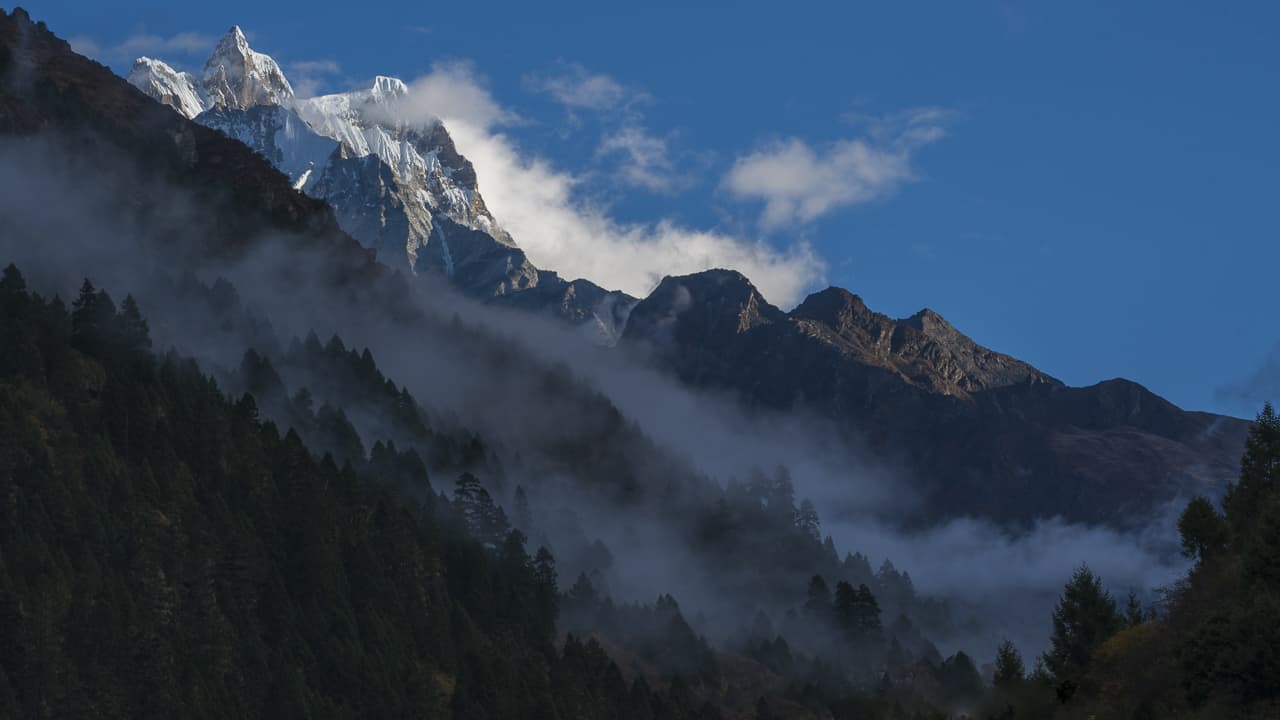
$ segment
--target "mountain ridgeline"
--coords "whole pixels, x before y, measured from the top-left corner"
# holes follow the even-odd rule
[[[894,321],[837,287],[814,294],[788,313],[769,304],[742,275],[725,269],[667,278],[643,300],[536,268],[484,204],[478,175],[437,119],[404,117],[411,88],[391,77],[343,94],[299,99],[278,65],[232,28],[197,76],[144,57],[122,80],[16,10],[0,20],[0,265],[0,345],[0,716],[24,717],[888,718],[1108,716],[1241,717],[1273,702],[1274,673],[1256,642],[1234,656],[1230,644],[1267,624],[1274,590],[1263,562],[1271,525],[1238,507],[1269,507],[1272,415],[1254,426],[1241,482],[1233,488],[1248,423],[1179,409],[1127,380],[1074,389],[1016,359],[982,348],[931,310]],[[1146,587],[1122,614],[1094,574],[1081,567],[1043,627],[1049,650],[1030,672],[1009,637],[1011,622],[926,592],[892,562],[836,545],[826,507],[801,496],[812,489],[857,506],[856,474],[795,478],[787,464],[724,470],[669,430],[716,416],[681,417],[676,401],[710,405],[727,399],[746,417],[786,418],[798,410],[840,439],[841,453],[901,468],[899,492],[919,500],[877,520],[910,529],[973,515],[1016,530],[1053,517],[1142,528],[1160,505],[1195,495],[1181,538],[1197,568],[1153,606]],[[1110,667],[1130,678],[1138,649],[1189,659],[1160,666],[1159,685],[1106,682]],[[1229,609],[1211,608],[1203,597],[1248,588]],[[1227,493],[1225,520],[1212,502]]]
[[[741,273],[720,270],[667,278],[632,310],[622,342],[647,350],[690,385],[734,390],[758,405],[774,409],[805,408],[833,419],[878,452],[900,461],[925,482],[924,520],[936,520],[941,513],[985,516],[1015,524],[1053,515],[1120,525],[1143,521],[1152,508],[1177,497],[1219,493],[1235,473],[1247,423],[1230,418],[1183,411],[1136,384],[1119,379],[1084,388],[1072,388],[1025,363],[980,346],[929,309],[901,321],[871,311],[858,296],[836,287],[812,295],[788,314],[769,304]]]
[[[921,520],[938,520],[939,513],[972,514],[1014,524],[1049,516],[1126,526],[1144,523],[1146,510],[1179,497],[1217,493],[1235,473],[1245,425],[1231,418],[1182,411],[1134,383],[1116,379],[1087,388],[1071,388],[1023,362],[981,347],[931,310],[898,322],[868,309],[858,297],[836,287],[814,294],[788,314],[768,304],[745,277],[719,269],[664,281],[643,301],[535,268],[484,205],[479,178],[438,119],[415,117],[406,108],[411,90],[395,78],[378,77],[368,90],[297,99],[273,60],[250,49],[239,29],[233,27],[215,48],[198,80],[147,57],[136,62],[128,81],[190,118],[239,139],[273,162],[302,192],[331,202],[343,228],[385,262],[421,274],[443,275],[456,289],[489,302],[552,315],[588,330],[599,341],[653,347],[667,367],[692,386],[727,389],[767,408],[815,410],[836,420],[853,439],[919,478],[926,498]],[[219,92],[229,76],[236,93]]]

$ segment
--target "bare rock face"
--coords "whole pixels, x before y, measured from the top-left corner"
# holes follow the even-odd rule
[[[904,381],[936,393],[959,396],[1008,385],[1057,381],[1023,362],[980,346],[931,310],[925,309],[907,319],[895,320],[867,308],[860,298],[843,289],[833,287],[810,296],[790,314],[801,331],[831,344],[864,364],[874,365],[899,374]]]

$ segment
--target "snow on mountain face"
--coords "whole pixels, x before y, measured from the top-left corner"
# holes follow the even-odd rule
[[[173,108],[188,118],[193,118],[206,108],[206,101],[196,86],[196,80],[191,74],[178,71],[161,61],[145,57],[141,57],[136,60],[127,80],[148,95]]]
[[[198,116],[201,124],[216,129],[256,150],[290,178],[296,189],[303,190],[307,179],[318,164],[322,164],[338,146],[337,141],[317,135],[293,110],[280,106],[260,105],[244,110],[233,110],[218,106]]]
[[[510,236],[494,221],[478,192],[473,166],[457,152],[445,128],[437,121],[418,128],[396,120],[399,108],[410,91],[400,79],[379,76],[367,89],[299,100],[275,60],[251,49],[239,27],[232,27],[220,41],[207,62],[200,80],[149,57],[138,59],[128,79],[135,86],[179,112],[252,146],[290,177],[298,189],[331,202],[339,211],[345,229],[364,244],[380,251],[382,259],[401,264],[416,272],[420,251],[441,235],[433,232],[435,215],[443,215],[459,225],[488,234],[498,244],[514,249]],[[536,283],[536,271],[530,266],[516,273],[524,279],[509,288],[499,282],[496,293]],[[378,169],[352,159],[374,157],[390,169],[390,184]],[[521,254],[518,264],[528,265]]]
[[[220,41],[205,66],[202,81],[208,102],[207,107],[220,107],[243,110],[259,105],[276,105],[285,104],[294,97],[294,92],[275,60],[268,56],[251,50],[239,26],[234,26]]]
[[[294,98],[293,89],[272,57],[251,50],[239,26],[233,26],[219,42],[206,64],[199,80],[190,73],[177,71],[162,61],[145,57],[137,59],[127,79],[134,86],[189,118],[213,108],[244,110],[261,105],[286,105]]]
[[[403,81],[379,75],[370,88],[294,101],[293,106],[304,120],[319,133],[337,140],[358,156],[375,155],[391,168],[404,187],[409,198],[417,196],[434,212],[441,212],[458,224],[488,233],[498,242],[514,247],[509,235],[498,226],[482,202],[471,163],[458,154],[442,123],[434,121],[424,128],[412,127],[398,121],[398,104],[404,101],[409,92]]]

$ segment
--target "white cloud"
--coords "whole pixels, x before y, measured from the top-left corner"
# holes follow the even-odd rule
[[[686,228],[666,218],[650,223],[623,223],[611,217],[606,208],[590,203],[577,191],[583,180],[541,158],[523,154],[515,141],[497,129],[517,118],[494,100],[468,64],[437,65],[429,75],[412,83],[410,98],[401,108],[406,120],[422,122],[436,116],[445,122],[461,153],[474,164],[487,206],[538,266],[557,271],[567,278],[584,277],[604,286],[643,296],[665,275],[685,274],[715,267],[735,268],[748,276],[771,302],[789,307],[823,278],[825,265],[808,244],[798,244],[781,251],[765,243],[718,232]]]
[[[588,110],[597,113],[603,131],[595,152],[595,159],[616,164],[614,178],[624,186],[663,193],[671,193],[689,184],[686,178],[682,178],[675,173],[675,164],[668,137],[655,136],[645,127],[644,114],[640,108],[654,99],[642,90],[625,86],[608,75],[591,72],[578,64],[563,64],[559,75],[531,75],[525,77],[525,87],[531,91],[546,93],[566,107],[566,121],[562,128],[562,138],[567,138],[572,130],[580,129],[584,123],[578,111]]]
[[[396,109],[412,121],[423,122],[437,117],[445,121],[451,131],[454,124],[466,124],[485,131],[497,125],[505,125],[520,121],[518,116],[502,107],[494,100],[469,62],[434,63],[431,73],[412,82],[409,95]]]
[[[604,137],[596,150],[596,158],[620,157],[619,176],[624,184],[659,192],[673,192],[685,183],[674,174],[674,167],[666,139],[650,135],[643,127],[633,125],[624,127]]]
[[[765,202],[760,223],[765,229],[775,229],[786,224],[809,222],[840,208],[870,202],[891,195],[901,184],[917,179],[911,163],[916,150],[945,136],[945,111],[925,109],[877,120],[869,129],[866,137],[838,141],[819,151],[797,137],[780,140],[736,160],[722,183],[736,197]]]
[[[648,94],[628,88],[608,75],[590,72],[580,65],[573,64],[566,67],[566,71],[556,76],[527,78],[526,83],[531,89],[546,93],[562,104],[570,108],[594,110],[608,110],[633,103],[648,101]]]
[[[109,63],[130,62],[140,56],[198,56],[210,53],[219,38],[208,34],[192,32],[183,32],[168,36],[140,32],[129,36],[119,43],[112,45],[104,45],[86,36],[75,36],[69,41],[76,52]]]

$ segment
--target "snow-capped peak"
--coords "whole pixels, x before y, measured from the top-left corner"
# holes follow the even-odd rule
[[[374,83],[370,93],[372,99],[391,98],[396,98],[406,96],[409,91],[404,82],[397,78],[384,76],[375,76]]]
[[[248,144],[290,177],[297,190],[330,201],[343,228],[367,246],[391,251],[379,257],[404,263],[412,271],[435,266],[448,276],[463,263],[439,222],[443,220],[488,237],[492,259],[473,281],[498,292],[537,284],[537,272],[491,215],[480,196],[474,168],[458,151],[442,123],[406,103],[411,89],[397,77],[377,76],[371,84],[352,91],[299,99],[275,60],[250,48],[244,33],[235,25],[218,42],[199,79],[149,58],[140,58],[127,79],[139,89],[202,124]]]
[[[258,105],[276,105],[285,104],[294,97],[293,89],[274,59],[267,55],[253,51],[239,26],[232,26],[219,42],[205,66],[202,81],[208,102],[207,107],[221,106],[226,108],[245,109]]]
[[[293,89],[274,59],[251,49],[245,36],[239,26],[232,26],[218,43],[205,65],[201,76],[197,78],[190,73],[180,72],[160,60],[144,57],[137,59],[127,79],[136,87],[189,118],[216,107],[243,111],[261,105],[289,105],[294,97]]]
[[[205,100],[197,88],[195,78],[188,73],[178,71],[162,61],[146,57],[140,57],[135,62],[127,78],[129,82],[147,94],[168,105],[189,118],[193,118],[205,109]]]

